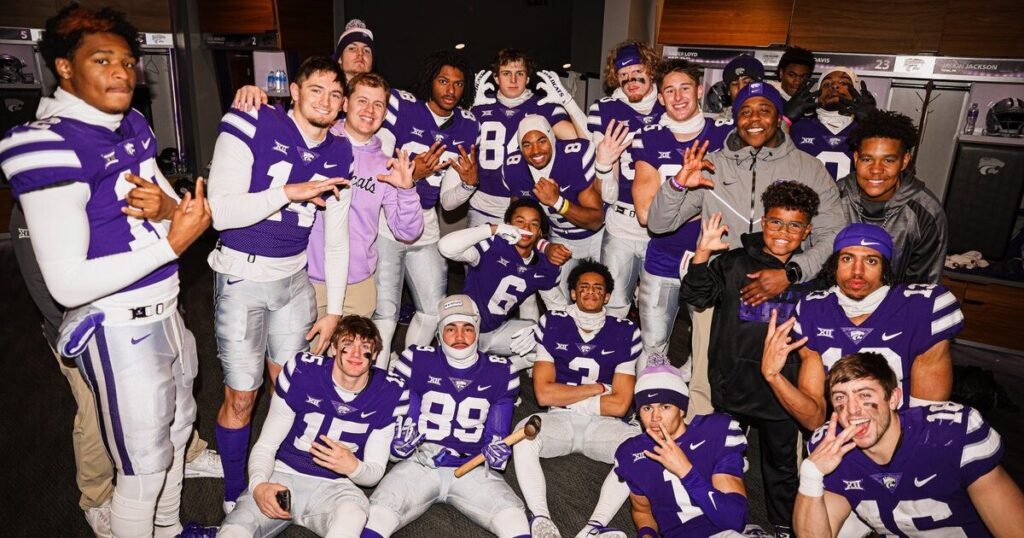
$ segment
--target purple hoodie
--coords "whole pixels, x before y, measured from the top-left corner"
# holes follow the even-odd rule
[[[376,245],[380,209],[384,210],[388,224],[396,239],[409,242],[415,241],[422,233],[424,224],[419,197],[415,189],[398,189],[377,179],[378,174],[387,174],[388,157],[382,152],[380,139],[374,135],[366,144],[360,145],[352,141],[355,172],[351,180],[352,200],[349,218],[349,260],[348,283],[352,284],[366,279],[375,272],[378,256]],[[324,283],[324,241],[323,218],[316,218],[312,229],[307,250],[309,278],[318,283]],[[348,134],[344,131],[343,122],[339,121],[330,129],[333,134],[347,138]]]

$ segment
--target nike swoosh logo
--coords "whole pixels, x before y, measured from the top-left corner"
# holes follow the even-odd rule
[[[335,166],[339,166],[337,164],[329,163],[325,163],[323,166],[323,168],[327,169],[337,167]]]
[[[601,355],[609,355],[615,353],[615,351],[613,350],[602,350],[601,353]]]
[[[147,150],[153,139],[149,138],[142,142],[143,149],[146,150]]]
[[[715,510],[717,511],[717,507],[716,503],[714,499],[714,492],[709,490],[708,495],[710,500]]]
[[[139,338],[131,338],[131,343],[132,345],[136,345],[146,339],[152,335],[152,333],[149,333]]]
[[[885,333],[883,333],[881,337],[883,341],[888,341],[902,334],[902,331],[890,335]]]
[[[570,188],[570,186],[564,186],[566,187],[561,187],[559,188],[560,192],[564,192]]]
[[[482,392],[489,389],[493,385],[488,385],[486,386],[479,386],[475,389],[479,392]]]
[[[534,278],[545,278],[545,275],[539,274],[533,274]]]
[[[376,411],[370,411],[372,412],[360,413],[360,417],[362,418],[366,418],[376,413]]]
[[[707,440],[702,440],[701,442],[697,443],[691,443],[689,446],[690,450],[694,450],[698,448],[703,445],[706,441]]]
[[[866,240],[862,238],[860,241],[860,246],[880,246],[880,243],[873,242],[867,241]]]
[[[916,487],[922,487],[935,478],[936,478],[937,474],[932,474],[932,475],[928,477],[923,480],[919,480],[916,478],[914,479],[914,483]]]
[[[240,282],[244,280],[245,279],[238,279],[234,280],[228,279],[227,282],[228,285],[232,285]]]

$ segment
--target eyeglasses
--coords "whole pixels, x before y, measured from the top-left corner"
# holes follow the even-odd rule
[[[787,222],[777,218],[768,218],[766,217],[762,219],[764,227],[770,231],[780,231],[785,227],[785,232],[792,234],[798,234],[803,232],[807,228],[808,224],[801,222],[791,221]]]

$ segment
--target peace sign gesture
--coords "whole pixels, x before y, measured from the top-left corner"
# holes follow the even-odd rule
[[[690,472],[693,466],[689,459],[678,444],[674,440],[670,438],[668,432],[661,428],[647,428],[646,433],[655,441],[656,445],[652,451],[644,451],[645,455],[650,459],[660,463],[665,469],[681,478]]]

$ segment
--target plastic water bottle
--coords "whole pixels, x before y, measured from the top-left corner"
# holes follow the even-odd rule
[[[975,128],[977,119],[979,115],[979,108],[977,103],[972,103],[972,104],[967,113],[963,133],[965,135],[973,135]]]
[[[272,93],[276,92],[276,82],[277,82],[275,70],[269,70],[267,73],[267,79],[266,89],[267,93]]]
[[[287,92],[288,85],[286,72],[283,70],[277,70],[277,92],[282,93]]]

